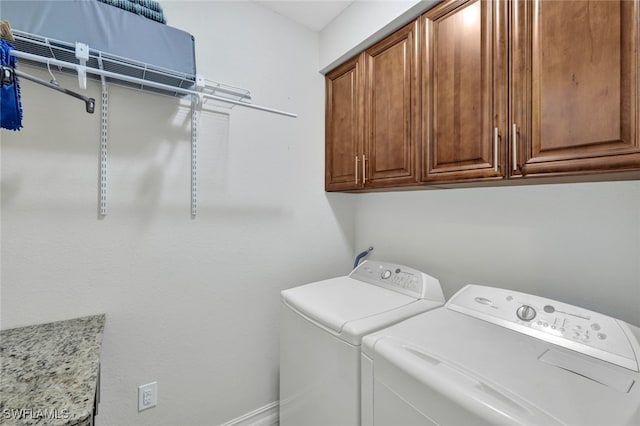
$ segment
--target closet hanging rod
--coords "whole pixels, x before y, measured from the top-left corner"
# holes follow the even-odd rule
[[[171,86],[164,84],[145,80],[91,67],[82,67],[89,73],[113,79],[155,88],[186,95],[193,95],[222,102],[285,116],[296,118],[297,114],[240,101],[229,99],[211,94],[198,92],[193,90]],[[51,58],[47,58],[37,55],[17,50],[11,50],[10,54],[18,58],[70,69],[77,71],[80,66],[76,64]]]

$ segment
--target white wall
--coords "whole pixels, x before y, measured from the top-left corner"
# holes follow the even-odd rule
[[[201,114],[199,150],[199,210],[195,220],[189,215],[189,108],[176,99],[112,87],[110,100],[109,213],[103,220],[97,217],[99,114],[87,115],[81,102],[25,81],[22,85],[25,119],[23,132],[2,131],[2,254],[1,299],[2,329],[105,312],[107,316],[102,358],[102,397],[98,419],[100,425],[216,425],[277,400],[279,290],[303,283],[346,273],[353,262],[353,197],[323,192],[324,162],[323,79],[318,70],[318,36],[253,2],[179,2],[162,2],[170,24],[195,34],[198,70],[209,78],[251,89],[255,103],[299,113],[297,120],[236,107],[228,116],[208,112]],[[158,380],[159,406],[141,413],[137,413],[137,385]],[[64,86],[77,89],[75,77],[58,77]],[[99,85],[91,81],[88,93],[99,99]],[[23,67],[27,71],[48,79],[46,71]]]
[[[324,28],[320,33],[320,69],[323,73],[328,71],[397,29],[442,0],[356,0]]]
[[[640,326],[640,185],[638,181],[606,183],[590,183],[517,187],[460,189],[370,194],[358,196],[356,223],[356,247],[375,246],[372,257],[397,261],[425,271],[439,278],[443,286],[446,298],[465,285],[471,283],[509,288],[552,298],[618,317]]]

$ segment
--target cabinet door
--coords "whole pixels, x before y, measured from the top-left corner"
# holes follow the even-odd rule
[[[640,146],[637,128],[639,119],[638,88],[638,51],[639,1],[592,1],[588,0],[566,1],[514,0],[512,8],[512,102],[511,170],[513,176],[534,175],[549,175],[640,168]]]
[[[427,12],[422,18],[425,43],[423,47],[423,160],[422,181],[457,181],[504,178],[505,172],[507,117],[507,25],[506,1],[455,0],[445,2]]]
[[[356,189],[362,187],[362,182],[359,176],[362,132],[361,112],[362,106],[362,89],[361,62],[357,56],[326,75],[325,159],[325,190],[334,191]]]
[[[390,186],[418,182],[418,164],[419,100],[418,74],[419,70],[418,49],[418,19],[366,50],[364,54],[365,68],[365,147],[363,160],[365,161],[365,186],[370,187]]]

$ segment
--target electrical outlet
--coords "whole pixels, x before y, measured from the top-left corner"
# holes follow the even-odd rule
[[[157,406],[157,382],[153,382],[148,384],[139,386],[138,393],[139,411],[141,411]]]

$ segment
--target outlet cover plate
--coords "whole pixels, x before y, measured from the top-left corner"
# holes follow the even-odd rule
[[[157,406],[157,382],[152,382],[138,387],[138,410],[141,411]]]

